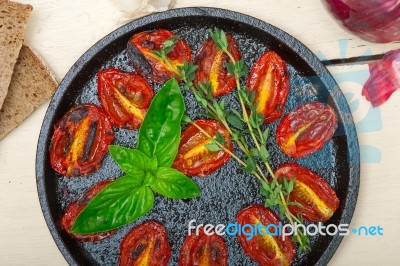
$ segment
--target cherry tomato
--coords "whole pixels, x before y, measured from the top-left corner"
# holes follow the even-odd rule
[[[184,242],[180,251],[179,260],[179,266],[192,266],[196,265],[209,266],[222,266],[227,265],[227,250],[226,245],[222,237],[214,233],[209,236],[204,233],[204,230],[199,230],[199,235],[196,235],[194,232],[190,235],[188,235]]]
[[[259,58],[253,66],[249,74],[247,81],[247,86],[250,91],[256,91],[256,97],[254,102],[257,106],[257,112],[264,116],[264,123],[268,123],[277,119],[282,115],[287,97],[290,89],[289,76],[285,62],[273,51],[267,51]]]
[[[301,105],[283,118],[277,128],[276,137],[277,143],[284,153],[295,158],[304,157],[322,148],[323,145],[331,139],[337,127],[337,119],[334,110],[327,104],[316,102],[310,102]]]
[[[72,108],[54,125],[54,133],[51,141],[50,156],[51,167],[57,172],[67,177],[86,175],[95,172],[101,165],[104,157],[108,150],[108,146],[114,141],[114,133],[111,124],[108,119],[108,117],[101,108],[91,104],[83,104]]]
[[[183,132],[182,134],[177,156],[174,162],[173,167],[189,176],[205,176],[209,175],[220,167],[229,160],[230,156],[227,152],[221,150],[217,151],[211,151],[205,146],[213,142],[194,125],[189,125]],[[197,120],[194,122],[211,136],[215,138],[217,137],[217,132],[224,138],[224,146],[228,149],[232,151],[233,147],[229,132],[220,124],[214,120]]]
[[[316,222],[320,221],[324,222],[330,219],[339,206],[339,201],[334,190],[329,185],[325,180],[310,170],[301,166],[296,163],[287,163],[282,165],[276,170],[275,174],[278,179],[282,179],[285,176],[287,180],[296,179],[293,190],[290,195],[290,201],[294,201],[302,204],[302,207],[294,205],[289,205],[289,210],[294,214],[301,214],[305,220]]]
[[[163,225],[157,222],[149,221],[135,227],[124,237],[121,243],[120,248],[119,265],[122,266],[163,266],[167,265],[171,255],[171,251],[167,233]]]
[[[116,230],[111,231],[92,234],[80,235],[71,233],[71,229],[76,219],[90,201],[92,199],[103,189],[110,183],[113,181],[111,180],[105,180],[93,186],[82,195],[75,201],[68,205],[61,220],[61,225],[64,230],[66,230],[69,235],[75,239],[85,242],[92,242],[101,240],[110,236],[116,232]]]
[[[191,59],[191,50],[187,43],[183,39],[179,39],[172,50],[167,55],[168,62],[165,61],[153,52],[158,51],[163,47],[163,43],[172,37],[176,37],[175,34],[167,30],[156,30],[151,32],[144,32],[138,33],[132,36],[128,43],[127,50],[127,54],[132,63],[134,68],[148,79],[158,84],[162,84],[172,77],[178,76],[178,66],[182,66],[185,61],[189,62]]]
[[[249,240],[246,239],[249,237],[244,234],[237,235],[239,242],[247,256],[261,265],[269,265],[273,266],[282,265],[290,265],[294,259],[295,251],[295,247],[290,237],[283,237],[278,235],[274,236],[265,231],[264,230],[264,235],[260,234],[256,234]],[[237,216],[237,220],[238,224],[243,225],[248,224],[254,226],[259,226],[258,224],[265,226],[272,224],[279,226],[280,220],[271,210],[261,205],[252,205],[245,208],[240,211]],[[244,228],[246,232],[250,233],[250,228]],[[267,230],[274,234],[273,228]]]
[[[209,37],[202,45],[195,55],[194,62],[198,67],[195,78],[195,84],[202,82],[210,81],[212,88],[212,95],[216,97],[226,94],[232,91],[236,84],[235,77],[230,75],[226,66],[230,61],[228,56],[222,51],[220,51],[214,41]],[[241,60],[241,55],[239,51],[238,46],[234,38],[230,34],[226,34],[228,43],[228,50],[233,56],[236,61]]]
[[[125,73],[118,69],[106,69],[98,73],[98,95],[105,112],[110,116],[112,124],[115,126],[127,129],[135,129],[139,128],[145,116],[147,109],[149,106],[154,95],[154,93],[150,85],[141,77],[134,73]]]

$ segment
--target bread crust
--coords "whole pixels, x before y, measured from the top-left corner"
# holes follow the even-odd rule
[[[56,80],[46,65],[39,56],[34,53],[28,46],[23,45],[20,51],[19,57],[14,69],[14,71],[10,85],[8,94],[4,102],[3,107],[0,111],[0,140],[21,123],[40,105],[51,98],[58,84]]]
[[[22,4],[4,0],[0,0],[0,110],[7,94],[9,85],[10,84],[14,66],[18,58],[19,52],[23,43],[26,25],[30,14],[32,10],[32,6],[28,4]]]

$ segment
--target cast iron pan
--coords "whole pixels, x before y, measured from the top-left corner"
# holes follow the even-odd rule
[[[112,265],[117,263],[121,239],[134,226],[148,220],[157,220],[166,226],[172,248],[172,257],[168,265],[177,265],[179,251],[187,232],[188,221],[196,219],[197,223],[226,224],[235,222],[236,213],[244,207],[256,203],[264,204],[259,192],[259,185],[255,178],[244,173],[235,161],[231,160],[208,178],[194,178],[201,188],[202,194],[201,198],[190,200],[171,200],[157,196],[154,207],[148,215],[118,230],[116,234],[105,240],[95,243],[80,243],[70,238],[61,228],[59,222],[66,206],[94,184],[105,179],[122,176],[122,172],[107,154],[101,169],[95,173],[85,177],[68,179],[54,172],[49,164],[49,150],[54,124],[72,107],[80,103],[93,103],[98,104],[96,75],[99,70],[109,67],[116,67],[126,71],[133,71],[125,54],[126,43],[134,33],[162,28],[171,30],[185,39],[192,48],[193,54],[207,37],[207,29],[216,26],[232,33],[237,40],[246,63],[251,66],[256,59],[266,50],[273,49],[287,62],[290,74],[291,90],[285,112],[292,110],[301,103],[314,100],[328,103],[335,109],[339,119],[339,127],[331,141],[321,150],[297,162],[321,175],[336,191],[341,202],[339,208],[328,223],[349,223],[355,208],[359,185],[359,150],[357,137],[351,113],[344,97],[334,80],[319,60],[301,43],[286,33],[269,24],[246,15],[226,10],[211,8],[183,8],[150,15],[127,24],[108,35],[93,46],[74,64],[61,83],[50,104],[45,117],[38,142],[36,169],[38,192],[45,219],[55,241],[68,263],[72,265]],[[340,244],[341,236],[318,236],[312,237],[311,251],[298,254],[293,265],[322,265],[327,263]],[[223,236],[228,246],[229,265],[257,265],[245,255],[234,237]],[[134,147],[136,143],[137,131],[117,130],[115,144]],[[294,160],[283,154],[271,136],[269,143],[273,167]],[[201,110],[190,93],[185,91],[184,95],[188,112],[192,118],[196,118]],[[227,99],[230,108],[238,108],[231,94]],[[277,121],[269,126],[275,132]],[[160,86],[153,86],[157,92]]]

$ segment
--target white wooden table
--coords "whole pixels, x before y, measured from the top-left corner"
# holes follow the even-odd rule
[[[384,236],[346,236],[329,265],[400,265],[400,231],[397,227],[400,219],[400,177],[399,142],[400,130],[400,92],[394,93],[390,100],[380,108],[373,111],[375,118],[370,116],[371,105],[361,96],[362,80],[368,77],[368,68],[365,63],[348,66],[335,66],[329,67],[344,92],[354,94],[350,101],[360,105],[353,113],[359,133],[359,141],[362,146],[361,185],[357,206],[352,222],[353,227],[379,225],[384,228]],[[52,239],[42,215],[37,195],[35,173],[35,156],[37,140],[42,121],[48,104],[42,106],[19,127],[0,142],[0,265],[67,265]],[[57,78],[61,80],[71,66],[89,47],[106,34],[129,21],[110,0],[19,0],[35,6],[26,33],[26,42],[41,54],[53,70]],[[225,8],[248,14],[268,22],[284,30],[301,41],[322,58],[327,59],[358,57],[365,53],[378,54],[391,50],[400,48],[400,43],[384,44],[374,44],[363,41],[340,28],[327,13],[319,1],[311,0],[296,1],[290,0],[253,0],[239,1],[225,0],[219,1],[177,0],[175,7],[194,6],[209,6]],[[380,152],[368,153],[367,146]]]

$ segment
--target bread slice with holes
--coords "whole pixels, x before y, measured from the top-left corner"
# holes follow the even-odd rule
[[[19,125],[27,117],[41,104],[51,98],[57,86],[57,81],[43,62],[28,46],[23,45],[20,51],[19,57],[15,66],[8,92],[4,102],[3,107],[0,111],[0,140],[13,129]]]
[[[26,24],[29,16],[32,10],[32,6],[4,0],[0,0],[0,110],[6,96],[11,79],[14,67],[23,43]]]

